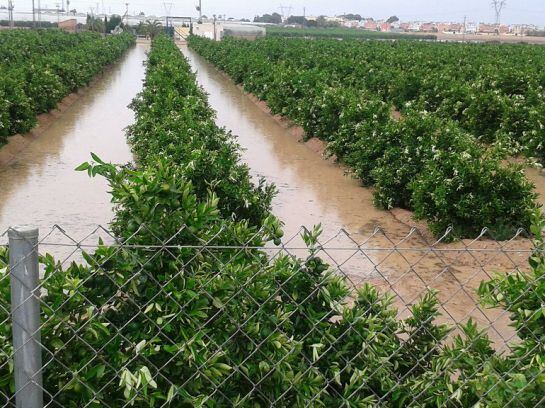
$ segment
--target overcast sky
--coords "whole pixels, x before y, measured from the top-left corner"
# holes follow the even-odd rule
[[[494,22],[494,14],[491,4],[492,0],[316,0],[202,0],[203,13],[207,15],[218,14],[226,14],[230,17],[241,18],[251,18],[257,14],[279,12],[280,5],[292,7],[291,15],[302,15],[305,6],[307,15],[336,15],[346,13],[360,14],[365,17],[386,18],[395,14],[404,21],[411,20],[463,21],[465,15],[469,21]],[[504,11],[502,21],[508,23],[527,23],[545,25],[545,0],[507,0],[507,6]],[[130,3],[129,8],[131,14],[142,11],[147,14],[166,15],[164,3],[172,4],[171,15],[196,16],[195,5],[199,0],[132,0],[126,0]],[[106,12],[119,13],[125,10],[125,0],[97,0],[72,0],[69,8],[75,8],[79,11],[87,11],[98,5],[101,11],[103,3]],[[33,0],[13,0],[17,11],[31,10]],[[54,8],[56,3],[61,3],[63,0],[41,0],[42,7]],[[0,0],[0,5],[6,5],[8,0]]]

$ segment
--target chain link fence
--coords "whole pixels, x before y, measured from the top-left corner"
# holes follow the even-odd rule
[[[416,229],[401,237],[393,237],[379,228],[367,236],[352,236],[343,230],[325,239],[318,230],[303,229],[278,245],[257,245],[251,237],[244,242],[225,242],[219,230],[204,240],[183,226],[170,241],[155,240],[152,233],[141,225],[131,239],[121,242],[106,228],[98,227],[84,237],[73,238],[58,225],[41,235],[31,227],[6,230],[0,241],[0,407],[184,407],[399,406],[545,406],[544,341],[542,329],[545,317],[544,283],[528,258],[541,256],[522,230],[510,240],[498,242],[485,231],[474,240],[449,242],[449,232],[433,243]],[[516,320],[520,308],[525,318]],[[149,242],[140,239],[144,230]],[[506,277],[514,278],[508,287]]]

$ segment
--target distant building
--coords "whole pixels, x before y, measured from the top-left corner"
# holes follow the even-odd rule
[[[496,34],[499,32],[497,26],[492,24],[480,23],[478,27],[478,31],[476,31],[480,34]]]
[[[418,22],[413,22],[409,24],[409,28],[408,31],[415,32],[417,32],[421,30],[421,26],[422,24]]]
[[[478,24],[471,22],[465,24],[465,33],[469,34],[473,34],[477,33],[478,29]]]
[[[215,22],[217,23],[205,23],[193,25],[193,34],[199,36],[219,41],[226,37],[232,37],[251,40],[265,36],[266,32],[265,28],[253,25],[230,23]]]
[[[363,29],[373,31],[377,31],[378,27],[377,22],[369,19],[370,20],[365,20],[363,24]]]
[[[358,28],[359,26],[359,22],[355,20],[347,20],[343,22],[342,25],[347,28]]]
[[[437,23],[435,24],[437,31],[442,33],[443,32],[447,32],[449,31],[450,23],[446,23],[442,22],[441,23]]]
[[[435,24],[436,23],[423,23],[422,25],[421,23],[420,30],[418,31],[425,32],[437,32],[437,28]]]
[[[222,30],[221,24],[205,23],[201,24],[195,24],[193,27],[193,34],[197,36],[204,37],[210,39],[221,40]]]
[[[463,24],[459,23],[451,23],[448,28],[447,31],[447,32],[454,33],[462,33],[464,28]]]
[[[461,33],[463,30],[463,24],[458,23],[444,22],[440,22],[436,23],[433,23],[434,26],[436,31],[442,33],[454,33],[452,34]],[[425,27],[428,28],[430,27]],[[433,32],[433,27],[432,30]]]
[[[500,25],[499,29],[499,33],[502,34],[509,34],[511,31],[510,26],[506,25]]]
[[[522,36],[528,35],[528,32],[533,31],[539,31],[540,27],[533,25],[529,25],[524,24],[520,25],[514,25],[510,27],[511,31],[511,33],[515,35]]]
[[[77,24],[77,19],[71,19],[63,21],[62,21],[58,23],[58,27],[62,30],[71,33],[75,33],[77,32],[77,28],[78,22]]]
[[[227,24],[223,24],[223,33],[222,37],[232,37],[249,40],[256,40],[254,39],[265,37],[266,33],[266,29],[265,28],[253,25]]]
[[[380,31],[385,32],[389,32],[391,29],[391,24],[387,22],[381,22],[379,26]]]

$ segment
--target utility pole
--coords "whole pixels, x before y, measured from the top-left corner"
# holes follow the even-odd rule
[[[199,0],[199,4],[198,4],[197,8],[199,12],[199,24],[202,24],[202,0]]]
[[[162,2],[165,10],[166,16],[166,26],[168,32],[169,27],[169,23],[171,11],[173,3]]]
[[[57,27],[59,26],[60,20],[60,13],[59,15],[60,9],[60,4],[58,3],[56,3],[57,15]]]
[[[126,20],[126,26],[127,28],[129,24],[128,24],[129,8],[128,10],[129,5],[128,1],[126,4],[125,2],[126,8],[126,14],[125,12]]]
[[[10,0],[8,2],[8,14],[9,26],[12,30],[14,27],[14,23],[13,8],[14,10],[13,2],[14,1]]]
[[[467,16],[464,16],[463,34],[463,40],[465,43],[467,28]]]
[[[35,10],[35,0],[32,0],[32,6],[33,22],[33,28],[36,29],[36,25]]]
[[[281,12],[282,22],[285,20],[285,15],[284,8],[281,4],[279,8]]]
[[[507,1],[508,0],[492,0],[492,5],[494,8],[496,20],[496,24],[498,28],[498,35],[499,33],[499,29],[501,18],[501,14],[506,5]]]
[[[279,9],[280,9],[283,20],[284,22],[291,14],[292,7],[291,6],[287,7],[280,5]],[[286,12],[287,10],[287,14]],[[290,15],[287,15],[288,14]]]
[[[214,41],[217,41],[216,26],[217,17],[215,13],[213,16],[213,20],[214,36],[213,34]]]

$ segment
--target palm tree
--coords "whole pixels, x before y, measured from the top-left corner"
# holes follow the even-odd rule
[[[156,20],[150,21],[152,20],[147,20],[144,27],[145,32],[152,40],[162,32],[162,25],[160,21]]]
[[[146,28],[143,22],[141,20],[136,28],[136,30],[138,35],[147,35]]]
[[[95,17],[88,14],[87,17],[86,24],[87,28],[89,31],[102,32],[104,31],[104,22],[102,19],[96,18]]]

